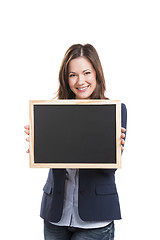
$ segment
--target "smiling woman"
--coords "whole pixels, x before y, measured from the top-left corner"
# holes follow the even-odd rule
[[[43,189],[43,193],[40,216],[44,219],[44,234],[45,240],[55,239],[68,240],[74,239],[75,240],[84,239],[97,240],[99,239],[114,240],[114,220],[121,219],[121,214],[118,194],[117,192],[115,180],[115,173],[116,169],[53,169],[51,168],[45,185]],[[66,52],[61,65],[59,73],[59,87],[57,93],[58,100],[63,99],[108,99],[105,95],[106,88],[105,85],[105,80],[100,60],[96,50],[91,44],[73,44]],[[121,139],[121,149],[124,150],[123,148],[126,129],[127,115],[126,105],[122,104],[121,109],[121,135],[117,138]],[[26,133],[30,134],[28,125],[26,128]],[[75,140],[75,144],[77,144],[78,133],[76,135]],[[73,157],[77,159],[77,151]],[[83,153],[82,158],[85,159],[85,153]],[[92,146],[96,151],[97,144],[96,147]],[[65,150],[63,154],[67,154]],[[97,141],[99,140],[97,136]]]

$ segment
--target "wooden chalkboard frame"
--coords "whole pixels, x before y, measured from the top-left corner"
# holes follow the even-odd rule
[[[29,157],[30,163],[30,167],[33,168],[74,168],[72,169],[79,168],[84,168],[82,169],[89,168],[95,168],[106,169],[121,168],[121,104],[120,100],[95,99],[86,99],[88,100],[82,99],[64,99],[60,100],[30,100],[29,103],[29,112],[30,130]],[[92,104],[108,104],[106,105],[111,104],[116,106],[116,124],[115,122],[116,130],[116,140],[115,138],[116,144],[116,156],[115,163],[85,163],[35,163],[34,160],[34,106],[37,105],[42,105],[40,104],[44,105],[67,104],[65,105],[74,104]]]

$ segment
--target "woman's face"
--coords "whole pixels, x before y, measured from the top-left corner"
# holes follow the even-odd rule
[[[89,99],[91,94],[92,94],[96,87],[96,74],[95,70],[92,65],[90,61],[85,57],[79,57],[70,61],[68,69],[69,74],[68,76],[68,80],[70,88],[74,93],[76,97],[76,99]]]

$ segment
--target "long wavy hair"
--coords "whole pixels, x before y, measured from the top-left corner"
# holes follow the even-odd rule
[[[55,98],[62,99],[75,99],[75,95],[72,91],[69,86],[68,79],[68,70],[69,64],[71,60],[82,56],[86,57],[91,63],[96,72],[96,83],[97,81],[96,87],[92,94],[90,95],[90,99],[109,99],[104,95],[106,90],[105,81],[104,75],[101,63],[97,52],[95,48],[90,44],[83,44],[85,45],[79,44],[74,44],[67,50],[62,61],[61,66],[59,72],[59,87],[57,91],[55,92],[57,93]]]

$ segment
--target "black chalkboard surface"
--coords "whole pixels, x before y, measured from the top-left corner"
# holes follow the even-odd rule
[[[121,118],[121,106],[120,101],[100,100],[52,100],[44,101],[41,100],[37,101],[30,101],[30,167],[68,168],[119,168],[121,165],[121,147],[120,138],[121,130],[120,126]]]

